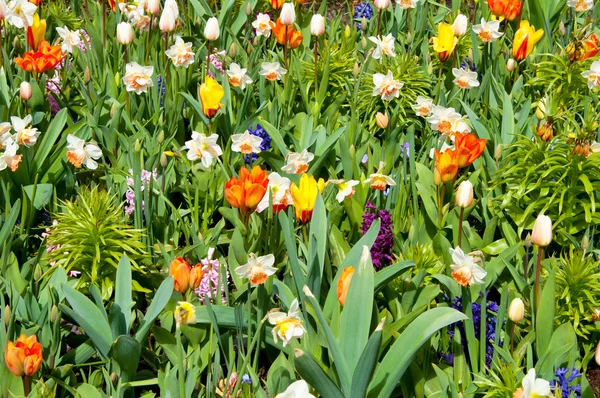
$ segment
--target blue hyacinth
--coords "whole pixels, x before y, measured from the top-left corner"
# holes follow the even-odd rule
[[[261,151],[265,151],[271,149],[271,143],[272,139],[260,124],[257,124],[254,129],[250,127],[248,130],[250,134],[262,138],[262,143],[261,141],[260,147]],[[244,158],[247,165],[251,165],[250,164],[258,159],[258,155],[254,153],[246,155]]]
[[[355,20],[358,19],[362,19],[363,17],[369,20],[372,18],[373,14],[373,9],[370,3],[368,2],[364,2],[355,7],[355,12],[353,17]],[[356,25],[358,31],[360,31],[362,27],[360,22],[357,22]]]
[[[551,386],[556,390],[560,389],[562,393],[563,398],[571,397],[580,398],[581,396],[581,386],[579,382],[572,384],[576,379],[582,376],[582,374],[575,367],[571,369],[567,368],[558,368],[555,374],[555,379],[550,381]],[[570,372],[569,376],[566,375]]]

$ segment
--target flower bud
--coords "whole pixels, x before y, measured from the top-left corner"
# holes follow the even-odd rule
[[[42,268],[37,264],[34,270],[34,274],[33,276],[35,281],[38,281],[42,278],[43,274]]]
[[[381,10],[387,9],[390,5],[391,1],[389,0],[374,0],[373,5],[377,8]]]
[[[501,157],[502,153],[502,146],[501,144],[497,144],[496,149],[495,147],[494,157],[496,161],[499,161]]]
[[[387,112],[384,114],[380,112],[377,112],[376,117],[376,122],[379,128],[384,129],[388,126],[389,120],[387,113]]]
[[[90,66],[86,66],[84,73],[84,81],[86,84],[90,82],[91,80],[91,73],[89,67]]]
[[[519,298],[514,298],[511,302],[508,309],[508,316],[511,321],[515,323],[519,322],[523,319],[524,315],[524,305],[523,301]]]
[[[456,18],[452,26],[454,31],[455,36],[462,36],[466,33],[468,25],[468,20],[466,16],[464,14],[460,13]]]
[[[111,108],[110,114],[111,118],[114,117],[117,111],[117,107],[116,104],[113,104]]]
[[[139,139],[136,139],[134,146],[134,152],[139,152],[141,149],[141,143]]]
[[[190,290],[196,290],[198,287],[202,279],[204,272],[201,264],[198,264],[195,266],[190,270],[189,287]]]
[[[532,243],[540,247],[544,247],[549,245],[552,241],[552,222],[550,218],[544,214],[540,214],[535,221],[532,233]]]
[[[361,27],[365,27],[363,28],[361,28],[366,30],[366,28],[368,25],[368,21],[364,15],[361,19]],[[349,38],[349,35],[348,36]]]
[[[4,309],[3,319],[4,321],[5,327],[7,327],[8,328],[10,323],[11,317],[11,310],[9,305],[7,304]]]
[[[20,85],[20,98],[25,101],[29,100],[32,96],[32,88],[29,82],[23,81]]]
[[[159,21],[159,27],[161,31],[167,33],[172,31],[175,29],[176,21],[176,16],[171,8],[164,8]]]
[[[355,77],[359,75],[360,71],[360,67],[358,63],[355,63],[353,69],[353,74]]]
[[[50,316],[50,321],[53,323],[55,323],[58,317],[58,310],[56,305],[53,305],[51,309]]]
[[[512,73],[515,69],[517,64],[515,60],[512,58],[511,58],[507,61],[506,66],[506,68],[509,73]]]
[[[532,234],[528,233],[525,238],[524,245],[526,248],[530,248],[532,245],[532,240],[531,235]]]
[[[147,0],[147,12],[152,15],[157,14],[160,10],[160,0]]]
[[[157,139],[158,143],[161,144],[164,140],[165,135],[164,130],[161,130],[161,131],[158,136]]]
[[[310,30],[312,35],[317,36],[324,34],[325,30],[325,20],[323,16],[319,14],[314,14],[311,19],[310,26]]]
[[[337,295],[339,303],[343,306],[345,301],[353,274],[355,270],[353,266],[347,266],[342,272],[339,278],[337,286]]]
[[[204,35],[207,40],[212,41],[216,40],[218,39],[220,34],[218,21],[216,17],[213,17],[209,18],[206,24],[204,31]]]
[[[597,364],[600,365],[600,341],[596,347],[595,354],[594,358]]]
[[[473,186],[471,182],[465,179],[458,187],[455,199],[456,205],[462,208],[467,208],[472,205],[474,195],[473,192]]]
[[[284,3],[281,10],[280,17],[281,23],[285,25],[293,25],[295,21],[296,17],[295,11],[293,3]]]
[[[566,29],[563,21],[561,19],[559,27],[559,31],[563,37],[566,33]]]
[[[407,44],[413,43],[412,42],[412,38],[413,38],[411,33],[409,32],[408,31],[407,38]]]
[[[344,32],[345,38],[350,38],[351,34],[351,29],[349,25],[346,25],[345,28]]]
[[[253,8],[250,2],[248,2],[246,6],[245,12],[247,16],[250,16],[252,14],[253,10]]]
[[[126,45],[130,44],[134,38],[134,33],[131,24],[126,22],[122,22],[117,25],[116,37],[119,44]]]
[[[366,38],[363,36],[361,40],[361,46],[363,51],[365,51],[367,48],[367,43],[368,45]]]
[[[231,58],[235,58],[235,57],[237,53],[237,44],[236,42],[232,42],[229,48],[228,53]]]
[[[160,163],[163,168],[167,166],[168,162],[168,159],[165,153],[162,153],[160,159]]]
[[[178,292],[183,293],[188,289],[190,276],[190,267],[186,261],[181,257],[176,257],[170,264],[169,275],[174,277],[174,290]]]

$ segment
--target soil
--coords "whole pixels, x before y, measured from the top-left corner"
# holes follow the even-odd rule
[[[600,398],[600,369],[598,368],[588,368],[586,376],[589,383],[590,387],[594,394],[596,398]]]

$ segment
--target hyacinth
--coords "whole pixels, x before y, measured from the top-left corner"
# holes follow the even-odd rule
[[[61,69],[62,62],[56,66],[56,70],[53,77],[47,79],[46,84],[46,89],[49,91],[48,96],[48,100],[50,107],[51,112],[53,116],[59,112],[61,108],[57,101],[52,93],[59,95],[62,88],[62,84],[60,76],[58,70]]]
[[[208,297],[213,305],[215,302],[214,298],[218,295],[217,290],[220,285],[221,292],[221,303],[226,303],[225,289],[225,285],[229,279],[229,272],[225,269],[225,282],[221,276],[220,264],[218,259],[211,259],[214,252],[214,248],[209,249],[207,258],[201,260],[203,275],[200,283],[196,291],[199,296],[201,302],[204,303],[205,297]]]
[[[81,40],[78,45],[79,49],[83,52],[85,53],[87,48],[91,48],[91,40],[89,36],[85,30],[84,29],[80,29],[79,31],[81,39]]]
[[[160,102],[160,106],[162,109],[163,105],[163,98],[166,92],[166,82],[163,81],[162,76],[158,75],[160,76],[157,76],[157,89],[159,93]]]
[[[126,181],[128,186],[126,193],[126,198],[125,211],[127,215],[132,214],[135,210],[135,192],[133,188],[135,184],[135,180],[133,178],[133,170],[129,169],[130,176],[128,176]],[[140,175],[141,183],[140,189],[142,193],[146,186],[150,184],[152,178],[155,182],[157,179],[157,171],[155,170],[151,172],[150,171],[142,170]],[[144,202],[142,199],[142,212],[144,208]]]
[[[390,265],[393,259],[392,250],[394,245],[393,226],[391,215],[387,210],[380,210],[369,201],[365,207],[366,210],[363,216],[363,222],[361,226],[361,231],[363,235],[368,231],[373,222],[377,219],[379,219],[381,224],[378,235],[371,249],[371,255],[374,268],[379,269],[385,266]]]
[[[223,51],[218,51],[215,47],[212,54],[210,54],[209,59],[210,64],[217,70],[220,72],[220,73],[222,77],[225,73],[225,72],[223,64],[223,60],[225,59],[226,53],[223,49]],[[214,74],[209,67],[208,74],[210,77],[215,78]]]
[[[570,397],[581,398],[581,388],[580,381],[574,384],[572,384],[576,379],[581,377],[583,375],[575,367],[571,369],[567,368],[558,368],[555,374],[555,379],[551,380],[550,384],[555,390],[555,395],[558,395],[556,390],[561,390],[562,394],[562,397]],[[569,376],[566,375],[570,372]]]
[[[263,151],[269,150],[271,147],[271,143],[272,139],[260,124],[257,124],[254,129],[250,128],[248,130],[250,134],[262,138],[262,142],[260,145],[260,150]],[[245,155],[244,159],[246,164],[250,165],[250,164],[258,159],[258,155],[254,153]]]
[[[371,19],[373,15],[373,9],[370,3],[366,1],[362,3],[355,7],[355,12],[353,17],[355,20],[358,19],[362,19],[363,17],[367,20]],[[357,21],[356,26],[359,32],[362,28],[361,23]]]
[[[477,72],[477,69],[475,63],[470,61],[468,58],[469,57],[464,57],[462,62],[460,68],[465,70],[469,70],[473,72]]]

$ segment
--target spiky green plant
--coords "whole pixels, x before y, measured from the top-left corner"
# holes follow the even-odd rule
[[[515,363],[505,363],[501,361],[494,368],[489,370],[489,376],[485,377],[481,375],[476,375],[474,382],[484,393],[483,398],[503,398],[512,397],[517,387],[518,374],[518,370]]]
[[[130,227],[121,205],[116,202],[115,196],[104,190],[96,188],[83,188],[75,200],[62,202],[62,210],[53,215],[55,223],[51,228],[47,242],[48,247],[56,247],[48,256],[48,261],[52,263],[54,267],[62,266],[68,271],[81,272],[79,286],[101,282],[104,292],[110,290],[111,286],[107,286],[109,280],[113,282],[119,260],[123,254],[127,254],[130,259],[135,270],[143,273],[143,268],[140,262],[145,256],[141,231]]]

